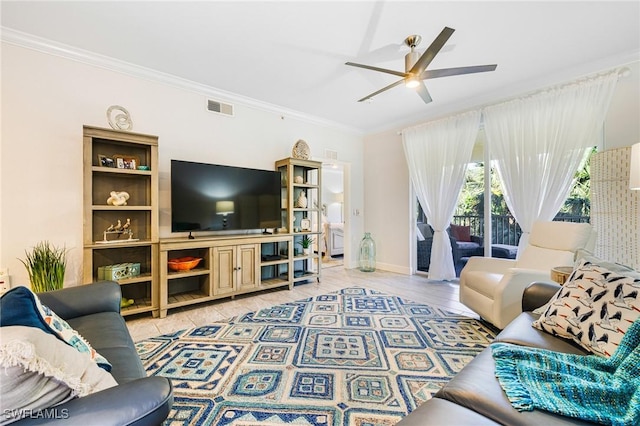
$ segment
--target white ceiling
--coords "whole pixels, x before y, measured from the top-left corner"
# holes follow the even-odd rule
[[[200,1],[195,2],[125,1],[1,1],[3,32],[16,30],[198,83],[231,100],[249,98],[258,102],[369,133],[492,102],[640,59],[640,1],[500,2],[472,1],[355,2],[301,1],[294,2]],[[409,34],[420,34],[423,40],[419,48],[425,49],[446,25],[457,30],[427,69],[432,69],[497,63],[499,68],[493,72],[426,80],[434,102],[426,105],[415,93],[401,85],[376,97],[371,103],[357,103],[359,99],[395,81],[395,76],[345,66],[344,62],[351,61],[400,70],[404,70],[404,54],[409,50],[401,43]]]

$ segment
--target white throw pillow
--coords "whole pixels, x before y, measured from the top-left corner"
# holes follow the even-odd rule
[[[41,411],[58,405],[76,397],[80,397],[118,385],[110,374],[93,362],[89,354],[79,352],[73,347],[36,327],[14,326],[0,327],[0,409],[0,425],[8,424],[28,415],[38,415]]]

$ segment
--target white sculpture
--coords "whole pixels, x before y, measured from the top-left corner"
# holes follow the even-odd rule
[[[308,199],[307,201],[306,195],[304,191],[301,191],[301,192],[295,203],[295,207],[302,208],[306,208],[308,204]]]
[[[127,201],[130,197],[130,196],[127,192],[123,191],[118,192],[116,191],[111,191],[110,196],[107,200],[107,205],[122,206],[127,205]]]

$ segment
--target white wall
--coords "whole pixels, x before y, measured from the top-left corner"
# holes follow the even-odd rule
[[[321,156],[326,148],[337,152],[341,161],[349,163],[351,204],[363,208],[362,136],[348,131],[289,117],[285,115],[235,103],[235,117],[222,116],[205,111],[205,95],[174,86],[131,76],[75,61],[9,44],[2,43],[2,119],[0,157],[0,192],[2,200],[0,218],[0,267],[8,267],[14,284],[28,285],[28,276],[18,258],[24,258],[24,251],[44,239],[70,250],[66,286],[77,285],[81,279],[82,253],[82,125],[108,127],[106,109],[115,104],[126,107],[133,118],[133,131],[159,136],[160,210],[161,237],[170,236],[170,159],[179,159],[273,170],[275,161],[290,156],[293,144],[299,139],[307,140],[313,156]],[[362,235],[362,216],[350,219],[351,235]]]
[[[629,68],[629,75],[619,79],[616,88],[604,125],[604,150],[630,146],[640,141],[640,126],[639,122],[640,112],[640,62],[635,62],[626,66]]]
[[[366,165],[364,178],[365,182],[365,231],[370,232],[376,244],[377,267],[383,269],[401,273],[410,273],[409,264],[411,255],[410,248],[409,208],[411,204],[410,193],[409,176],[400,136],[397,129],[365,137],[364,161]]]
[[[410,198],[410,182],[400,135],[401,127],[365,137],[364,151],[365,175],[365,230],[371,232],[377,244],[377,263],[380,268],[405,273],[411,272],[411,242],[412,220],[414,213],[410,211],[412,204]],[[630,72],[629,76],[619,79],[605,122],[605,149],[628,146],[640,141],[640,127],[637,122],[640,115],[640,61],[628,65]]]

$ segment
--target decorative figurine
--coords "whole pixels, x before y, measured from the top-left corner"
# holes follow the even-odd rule
[[[307,201],[306,195],[304,191],[301,191],[300,194],[295,203],[295,207],[302,208],[306,208],[308,204],[308,199]]]
[[[108,122],[111,127],[116,130],[132,130],[133,126],[132,120],[128,111],[124,107],[117,105],[111,105],[107,110],[107,116]]]
[[[121,220],[117,220],[117,224],[111,224],[103,233],[103,240],[99,241],[96,241],[96,243],[101,244],[123,242],[127,242],[138,241],[139,239],[133,237],[133,231],[131,228],[132,224],[130,218],[127,218],[125,223],[123,225]],[[109,239],[108,235],[115,235],[115,239]],[[124,235],[129,238],[123,239],[119,238]]]
[[[127,205],[127,201],[130,197],[130,195],[125,191],[111,191],[110,196],[107,200],[107,205],[122,206]]]

